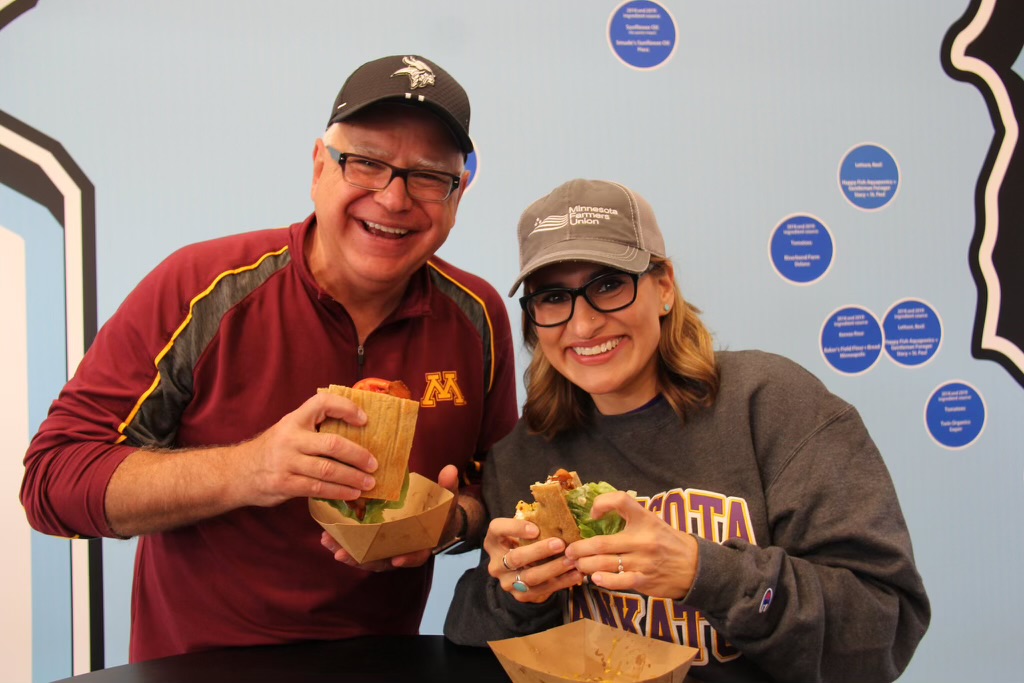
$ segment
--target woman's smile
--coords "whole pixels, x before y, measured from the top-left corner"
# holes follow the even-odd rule
[[[594,343],[573,345],[569,348],[579,356],[589,358],[604,356],[616,348],[624,338],[623,335],[603,342],[595,344]]]

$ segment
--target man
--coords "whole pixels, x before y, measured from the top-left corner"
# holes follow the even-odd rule
[[[259,231],[192,245],[172,255],[145,278],[106,324],[30,444],[21,495],[31,525],[44,533],[66,536],[139,537],[132,601],[131,662],[209,648],[417,631],[432,577],[431,552],[425,551],[359,566],[309,517],[308,496],[352,500],[373,486],[374,455],[348,440],[316,430],[328,416],[363,425],[367,417],[346,398],[316,392],[331,383],[350,385],[365,376],[404,381],[422,404],[409,468],[458,492],[458,473],[475,474],[477,457],[508,431],[516,420],[514,357],[507,314],[500,296],[487,283],[433,256],[451,231],[467,177],[470,107],[464,90],[446,71],[422,57],[392,56],[369,62],[353,72],[338,94],[326,131],[313,147],[312,216],[287,228]],[[441,542],[480,538],[484,516],[474,484],[463,488]]]

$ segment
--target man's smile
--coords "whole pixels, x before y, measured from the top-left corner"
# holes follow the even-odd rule
[[[380,237],[391,239],[399,239],[407,234],[410,230],[385,225],[368,221],[363,221],[364,228],[373,235]]]

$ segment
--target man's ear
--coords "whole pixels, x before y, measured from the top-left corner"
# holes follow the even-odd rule
[[[315,198],[315,191],[325,164],[325,159],[329,157],[322,139],[318,138],[315,143],[312,154],[313,162],[313,174],[311,188],[311,198]]]
[[[457,210],[462,197],[468,185],[469,179],[471,174],[469,170],[465,169],[462,173],[458,189],[457,190],[457,195],[455,199],[455,209]]]

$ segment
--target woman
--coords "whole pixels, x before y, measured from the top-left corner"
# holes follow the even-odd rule
[[[479,567],[460,578],[444,633],[456,643],[483,645],[489,640],[528,634],[579,618],[590,618],[630,631],[699,648],[689,674],[699,679],[738,681],[892,681],[908,663],[930,620],[929,602],[914,562],[909,535],[887,469],[855,409],[833,394],[803,368],[779,356],[753,351],[714,353],[709,332],[678,289],[654,214],[647,202],[624,186],[604,181],[573,180],[532,204],[521,217],[519,232],[522,271],[509,296],[525,281],[523,332],[534,357],[526,374],[527,398],[518,427],[494,448],[484,470],[484,499],[492,516]],[[626,522],[621,532],[565,544],[558,539],[520,545],[538,535],[537,526],[513,517],[519,499],[531,500],[529,485],[560,468],[577,471],[583,481],[607,481],[621,491],[597,497],[591,516],[618,513]]]

